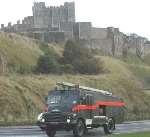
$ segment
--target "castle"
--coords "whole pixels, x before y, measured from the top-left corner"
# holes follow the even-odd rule
[[[17,20],[17,24],[12,25],[11,23],[8,23],[8,26],[5,27],[4,24],[1,24],[1,31],[7,32],[11,32],[20,34],[28,36],[42,41],[51,42],[63,42],[70,39],[83,41],[82,42],[82,44],[91,48],[95,49],[99,49],[106,55],[120,56],[121,55],[125,56],[130,52],[135,54],[141,57],[150,53],[150,42],[145,38],[139,36],[135,34],[128,35],[128,36],[121,32],[120,32],[118,28],[111,27],[105,28],[97,28],[93,27],[91,22],[76,22],[75,15],[75,3],[73,2],[65,2],[64,5],[58,6],[57,7],[53,6],[47,7],[44,2],[35,2],[32,8],[33,14],[33,16],[29,16],[24,18],[21,23]]]

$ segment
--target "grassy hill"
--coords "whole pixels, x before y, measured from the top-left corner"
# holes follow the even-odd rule
[[[0,33],[0,68],[1,72],[0,79],[0,123],[23,123],[36,121],[37,114],[41,112],[43,108],[44,104],[44,98],[47,94],[47,91],[55,85],[56,81],[63,81],[80,83],[83,85],[100,89],[111,91],[113,94],[123,98],[126,104],[126,118],[130,120],[145,119],[150,118],[150,109],[149,111],[150,103],[150,94],[148,90],[147,90],[150,86],[149,76],[150,72],[150,66],[137,58],[132,58],[130,57],[125,60],[104,56],[97,56],[102,59],[104,63],[104,68],[105,72],[101,74],[97,75],[73,75],[69,74],[55,75],[35,75],[31,73],[30,74],[22,75],[14,72],[18,72],[21,65],[24,68],[29,68],[29,71],[35,65],[39,56],[43,54],[43,51],[40,43],[31,39],[13,34]],[[61,54],[62,52],[62,48],[58,48],[55,44],[54,50]],[[53,45],[49,46],[52,47]]]
[[[32,40],[25,37],[22,37],[18,35],[14,34],[0,33],[0,72],[5,72],[12,71],[12,72],[16,71],[16,72],[23,68],[26,69],[30,70],[36,63],[38,58],[42,53],[42,52],[40,49],[38,44]]]

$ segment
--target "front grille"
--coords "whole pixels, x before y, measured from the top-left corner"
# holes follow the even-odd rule
[[[50,112],[52,113],[48,113],[47,118],[48,122],[65,122],[66,120],[66,116],[60,112]]]

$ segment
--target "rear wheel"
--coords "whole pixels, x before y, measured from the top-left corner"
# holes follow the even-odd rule
[[[111,134],[115,128],[115,123],[113,119],[111,117],[108,121],[108,123],[104,125],[104,130],[105,134]]]
[[[56,131],[54,130],[46,129],[46,133],[48,137],[54,137],[56,133]]]
[[[45,127],[40,127],[43,132],[45,129]]]
[[[89,129],[85,128],[84,134],[88,134],[88,130]]]
[[[82,137],[84,135],[85,131],[85,124],[82,120],[78,120],[78,121],[73,130],[73,133],[75,137]]]

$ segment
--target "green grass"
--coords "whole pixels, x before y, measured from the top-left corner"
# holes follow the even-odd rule
[[[150,132],[141,132],[139,133],[124,134],[114,135],[108,136],[111,137],[150,137]]]

